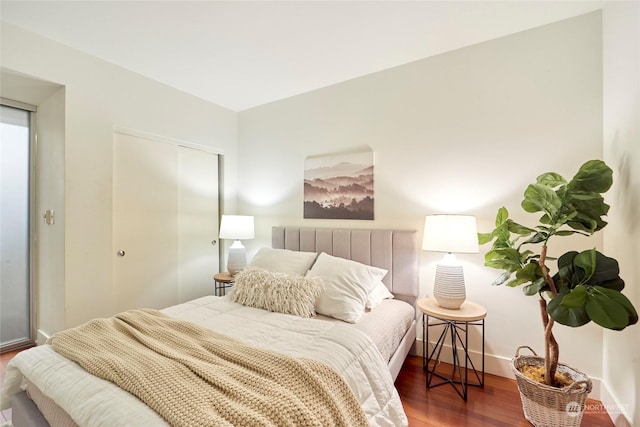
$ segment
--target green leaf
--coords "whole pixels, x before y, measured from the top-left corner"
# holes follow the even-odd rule
[[[541,216],[539,220],[541,224],[551,224],[551,218],[546,214],[545,214]],[[542,228],[540,227],[535,227],[538,228]]]
[[[567,236],[579,233],[578,231],[570,230],[560,230],[555,233],[555,235],[560,236]]]
[[[495,222],[496,227],[498,227],[504,223],[508,218],[509,214],[507,209],[504,207],[502,207],[498,210]]]
[[[493,268],[500,270],[503,270],[511,272],[517,271],[520,267],[520,263],[507,259],[503,258],[495,258],[485,262],[485,266]]]
[[[524,244],[531,244],[540,243],[546,240],[547,235],[545,233],[537,232],[536,233],[528,239],[524,241]]]
[[[599,282],[598,285],[599,286],[620,292],[624,289],[625,285],[625,282],[619,277],[617,277],[616,279]]]
[[[597,231],[605,227],[608,224],[601,218],[608,213],[610,206],[604,202],[604,198],[600,195],[589,200],[582,200],[575,198],[570,193],[566,198],[563,214],[569,215],[568,209],[573,215],[570,221],[565,222],[572,228],[592,234]]]
[[[613,171],[601,160],[590,160],[582,165],[572,180],[568,184],[568,192],[591,192],[602,193],[608,191],[613,182]]]
[[[611,289],[605,288],[598,286],[594,286],[591,290],[590,294],[594,295],[599,293],[605,295],[610,299],[614,300],[623,307],[630,316],[630,320],[632,320],[632,324],[636,323],[638,319],[638,315],[633,305],[629,299],[625,295],[620,292]]]
[[[492,286],[496,286],[503,285],[509,279],[512,274],[512,272],[508,271],[504,271],[493,283],[492,281]]]
[[[504,246],[510,246],[510,240],[511,236],[508,230],[508,226],[507,226],[506,222],[497,227],[493,232],[494,236],[496,239],[496,243],[502,244]]]
[[[517,278],[513,279],[506,283],[507,286],[510,287],[516,287],[525,283],[528,283],[529,281],[528,279],[522,278]]]
[[[493,240],[494,236],[493,233],[478,233],[478,243],[481,245],[485,244]]]
[[[628,325],[636,323],[638,319],[637,313],[628,299],[622,293],[610,289],[594,286],[587,294],[585,307],[588,315],[594,322],[603,327],[614,330],[622,330]]]
[[[578,267],[583,269],[588,280],[593,275],[596,269],[596,252],[594,248],[590,250],[586,250],[576,255],[573,259],[574,265]]]
[[[578,212],[574,210],[574,206],[568,203],[566,199],[563,199],[563,204],[560,209],[560,211],[553,225],[554,227],[553,234],[559,234],[558,230],[561,226],[566,224],[574,220],[578,216]]]
[[[547,284],[544,280],[543,278],[539,278],[539,279],[529,285],[523,287],[523,291],[525,295],[530,296],[532,296],[538,294],[538,293],[548,289],[548,285]]]
[[[598,220],[592,218],[585,215],[579,214],[571,221],[567,222],[567,225],[576,230],[585,232],[589,235],[592,235],[594,232],[599,230],[599,224]]]
[[[485,261],[488,257],[496,259],[501,259],[510,260],[520,265],[520,255],[517,249],[509,247],[499,247],[501,248],[496,248],[488,252],[485,256]]]
[[[551,218],[555,217],[562,204],[561,200],[555,192],[546,186],[538,184],[530,184],[525,191],[524,195],[525,197],[521,204],[522,208],[528,213],[542,212]]]
[[[592,321],[586,311],[584,306],[580,306],[572,308],[565,307],[561,304],[566,295],[570,292],[568,288],[563,288],[556,297],[555,297],[548,303],[547,308],[548,314],[557,322],[564,325],[574,327],[582,326]]]
[[[600,194],[595,192],[583,193],[573,192],[575,193],[571,193],[571,198],[575,199],[576,200],[587,201],[598,200],[601,198]]]
[[[568,291],[560,303],[563,307],[568,308],[578,308],[584,306],[586,300],[587,290],[584,286],[580,285]]]
[[[573,264],[573,259],[578,255],[578,251],[569,251],[559,257],[557,263],[559,267],[569,266],[569,265]]]
[[[605,288],[597,287],[600,291],[604,292],[608,292],[612,298],[616,300],[619,304],[623,306],[627,312],[629,316],[629,321],[627,326],[629,326],[637,323],[639,319],[638,314],[630,300],[623,294],[619,292],[609,289]]]
[[[619,267],[618,263],[615,259],[608,257],[601,253],[594,250],[596,259],[595,264],[595,270],[586,284],[593,285],[602,285],[605,283],[609,283],[609,285],[603,287],[611,288],[620,291],[624,288],[624,282],[619,277]]]
[[[535,232],[535,230],[525,226],[519,224],[511,220],[507,220],[508,230],[512,233],[518,234],[522,236],[525,236]]]
[[[566,184],[568,182],[562,176],[558,174],[553,172],[549,172],[541,175],[537,178],[537,183],[544,185],[548,187],[554,188],[558,186]]]
[[[538,258],[538,255],[534,254],[531,250],[527,250],[520,253],[520,260],[522,264],[525,264],[533,260]]]
[[[533,282],[542,276],[542,272],[539,265],[536,263],[528,263],[525,267],[521,269],[516,272],[516,277],[520,279],[524,279],[525,281],[529,281]]]

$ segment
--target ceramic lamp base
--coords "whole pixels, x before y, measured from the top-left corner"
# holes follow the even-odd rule
[[[466,298],[463,269],[462,265],[450,265],[438,264],[436,270],[436,275],[434,285],[434,297],[440,306],[449,309],[459,309]]]
[[[246,266],[246,249],[239,240],[236,240],[229,249],[227,263],[227,269],[229,273],[233,276],[244,269]]]

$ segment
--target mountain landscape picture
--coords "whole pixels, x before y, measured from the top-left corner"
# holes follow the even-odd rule
[[[354,153],[307,157],[305,161],[304,172],[304,218],[327,219],[347,219],[374,220],[374,154],[372,150]]]

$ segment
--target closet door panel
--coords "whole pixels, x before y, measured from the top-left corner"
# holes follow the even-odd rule
[[[143,307],[161,308],[178,302],[178,206],[177,201],[179,191],[177,146],[116,132],[114,151],[114,191],[113,198],[114,250],[114,293],[117,311]]]
[[[218,239],[218,156],[201,150],[183,147],[179,147],[178,155],[179,175],[179,219],[178,223],[179,233],[179,301],[183,302],[212,293],[212,277],[219,272]]]

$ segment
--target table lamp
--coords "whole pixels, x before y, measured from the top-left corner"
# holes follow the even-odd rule
[[[443,215],[429,215],[425,217],[425,221],[422,250],[445,252],[443,259],[437,265],[433,291],[435,299],[441,307],[452,309],[458,309],[465,300],[466,296],[464,278],[463,267],[457,260],[454,253],[479,253],[476,220],[475,216],[442,214]]]
[[[241,215],[223,215],[221,220],[219,236],[220,239],[230,239],[234,240],[233,244],[229,248],[227,260],[227,270],[233,276],[244,269],[246,265],[246,251],[240,240],[255,238],[254,227],[254,217]]]

